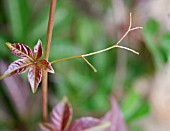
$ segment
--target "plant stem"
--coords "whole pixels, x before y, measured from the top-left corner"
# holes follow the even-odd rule
[[[44,59],[48,61],[50,50],[50,46],[52,35],[53,26],[54,22],[54,17],[56,5],[56,0],[51,0],[50,7],[49,19],[48,24],[47,36],[46,41],[45,54]],[[47,111],[48,103],[48,84],[47,86],[48,75],[47,71],[43,71],[42,87],[42,112],[43,122],[47,122],[48,114],[48,109]]]
[[[143,27],[136,27],[132,28],[132,14],[130,13],[129,27],[127,31],[125,33],[115,45],[114,43],[114,45],[104,49],[97,51],[86,54],[80,55],[79,56],[75,56],[64,58],[57,60],[55,60],[49,63],[53,64],[56,63],[63,61],[74,59],[81,58],[95,71],[93,72],[97,72],[97,71],[91,63],[86,60],[88,59],[85,59],[85,57],[90,56],[104,52],[110,50],[114,48],[119,48],[127,50],[132,52],[138,55],[139,55],[139,52],[137,52],[134,50],[130,48],[122,46],[119,45],[120,41],[121,43],[123,39],[127,36],[129,32],[139,29],[143,29]]]

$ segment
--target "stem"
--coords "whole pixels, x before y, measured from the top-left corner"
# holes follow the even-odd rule
[[[131,49],[127,47],[116,45],[115,47],[124,49],[132,52],[138,55],[139,55],[139,52],[135,52],[137,51]]]
[[[49,19],[48,24],[47,36],[46,43],[45,51],[45,55],[44,59],[48,61],[50,50],[50,46],[52,35],[53,26],[54,22],[54,17],[56,5],[56,0],[51,0],[50,7]],[[43,122],[47,122],[48,114],[47,116],[48,112],[47,108],[48,100],[47,102],[48,96],[48,90],[47,86],[48,87],[47,83],[48,77],[47,71],[43,71],[42,86],[42,112]]]
[[[82,59],[92,68],[94,72],[97,72],[96,68],[83,56],[82,55]]]
[[[70,57],[64,58],[57,60],[53,60],[55,61],[49,62],[52,64],[63,61],[74,59],[78,58],[82,58],[82,56],[74,56]]]
[[[137,52],[134,50],[127,47],[121,46],[119,46],[119,43],[122,42],[123,39],[127,36],[129,32],[139,29],[143,29],[143,27],[136,27],[132,28],[132,13],[130,13],[130,18],[129,27],[127,31],[125,33],[115,45],[114,43],[114,45],[104,49],[94,52],[82,55],[69,57],[60,59],[59,60],[55,60],[49,63],[53,64],[59,62],[73,59],[82,58],[94,71],[95,72],[97,71],[91,63],[85,59],[85,57],[90,56],[104,52],[110,50],[114,48],[121,48],[132,52],[138,55],[139,55],[139,52]]]

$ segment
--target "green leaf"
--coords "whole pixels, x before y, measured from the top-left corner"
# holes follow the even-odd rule
[[[155,36],[157,33],[158,35],[159,29],[159,24],[156,20],[152,19],[151,19],[147,21],[145,26],[144,27],[144,32],[150,35]]]
[[[142,99],[140,96],[140,95],[133,91],[132,93],[132,90],[124,100],[122,103],[122,110],[124,115],[127,121],[128,119],[128,121],[133,120],[139,118],[145,115],[149,112],[149,105],[144,101]]]
[[[19,4],[20,2],[20,0],[7,0],[7,4],[8,18],[9,23],[13,38],[17,40],[21,40],[22,37],[24,33],[23,32],[23,26],[21,14],[21,9]]]
[[[170,54],[170,32],[165,33],[162,37],[160,42],[160,46],[166,54],[168,57]]]
[[[137,111],[136,109],[136,113],[135,111],[134,113],[131,117],[131,120],[137,119],[142,117],[146,115],[150,112],[150,108],[148,103],[146,102],[148,101],[144,101],[140,100],[140,105]]]
[[[48,21],[49,13],[46,7],[44,10],[43,16],[37,18],[39,19],[32,25],[32,30],[30,30],[29,34],[28,32],[27,40],[28,40],[32,42],[34,39],[32,38],[36,38],[36,39],[46,36],[47,29],[46,26],[48,25]],[[54,28],[58,25],[63,22],[63,19],[67,18],[68,14],[67,12],[63,10],[63,8],[61,9],[57,9],[55,13],[54,20]]]
[[[161,53],[159,48],[161,48],[158,45],[159,42],[156,42],[159,40],[157,34],[158,36],[159,28],[159,23],[155,20],[152,19],[152,20],[147,21],[147,22],[144,28],[144,32],[143,33],[146,45],[148,49],[152,55],[152,56],[154,59],[154,63],[157,69],[159,69],[162,65],[164,63],[164,59]]]
[[[2,56],[2,58],[3,58],[8,55],[8,48],[5,47],[4,44],[6,42],[6,38],[5,40],[4,36],[0,36],[0,53],[1,51],[0,56]]]

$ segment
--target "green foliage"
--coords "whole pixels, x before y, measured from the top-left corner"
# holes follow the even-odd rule
[[[169,47],[170,43],[170,32],[166,32],[168,33],[163,34],[160,41],[161,42],[160,45],[161,50],[162,48],[162,54],[163,52],[165,56],[168,61],[170,54],[170,45]]]
[[[133,91],[130,91],[129,95],[128,93],[128,97],[127,95],[122,103],[122,110],[124,113],[124,117],[125,115],[126,120],[130,121],[135,120],[138,118],[138,119],[145,115],[149,113],[149,106],[147,102],[141,98],[141,96]]]
[[[153,20],[149,20],[146,24],[144,28],[144,36],[146,43],[146,45],[150,52],[154,58],[154,61],[156,68],[160,68],[163,62],[163,57],[160,51],[158,43],[159,37],[158,39],[159,33],[158,35],[159,31],[159,25],[157,21]]]
[[[165,34],[160,34],[159,23],[155,20],[152,19],[148,20],[144,28],[144,38],[146,42],[146,45],[148,49],[152,55],[154,62],[155,67],[158,69],[160,69],[161,68],[163,64],[167,62],[169,58],[170,46],[169,48],[170,40],[170,34],[169,32],[163,33]]]

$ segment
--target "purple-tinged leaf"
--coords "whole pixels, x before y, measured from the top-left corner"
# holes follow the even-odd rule
[[[29,70],[28,73],[28,79],[31,86],[32,92],[35,93],[37,89],[40,82],[41,82],[42,76],[42,70],[35,64],[36,65],[32,65]]]
[[[44,60],[40,60],[37,62],[37,66],[41,68],[39,69],[46,70],[48,71],[46,72],[54,73],[54,71],[51,65],[48,61]]]
[[[27,108],[28,104],[28,100],[30,96],[28,90],[27,85],[23,79],[21,77],[17,76],[12,76],[14,77],[8,77],[8,78],[3,80],[0,84],[2,84],[4,88],[4,89],[7,93],[7,94],[11,101],[13,106],[15,106],[12,108],[16,108],[17,113],[21,116],[26,116],[24,115],[28,114],[28,109],[29,111],[31,110]],[[6,63],[4,61],[0,60],[0,73],[1,75],[3,70],[4,71],[7,67]],[[3,107],[3,105],[0,106]]]
[[[127,129],[123,119],[123,117],[116,101],[114,97],[111,97],[111,111],[108,112],[101,120],[101,121],[106,122],[110,122],[111,126],[104,131],[127,131]]]
[[[10,64],[8,68],[2,76],[0,76],[0,80],[6,77],[13,75],[20,74],[24,72],[29,68],[32,63],[33,62],[28,61],[30,60],[24,59],[20,59],[18,60],[17,60]]]
[[[70,123],[72,116],[72,109],[67,99],[65,98],[64,97],[63,101],[56,105],[53,109],[50,115],[51,122],[52,122],[56,129],[56,131],[65,131],[68,127]]]
[[[96,118],[90,117],[83,117],[73,122],[70,126],[68,130],[69,131],[86,131],[84,130],[88,131],[88,129],[95,127],[101,124],[100,120]]]
[[[27,46],[23,44],[17,43],[12,44],[10,43],[6,43],[7,47],[10,49],[11,53],[19,57],[24,59],[28,59],[32,61],[33,61],[33,54],[31,49]]]
[[[42,44],[41,40],[38,40],[37,44],[34,46],[34,52],[33,50],[34,58],[35,62],[37,60],[42,56],[43,52],[42,48]]]
[[[38,127],[38,131],[56,131],[55,127],[51,124],[49,123],[40,123]]]

